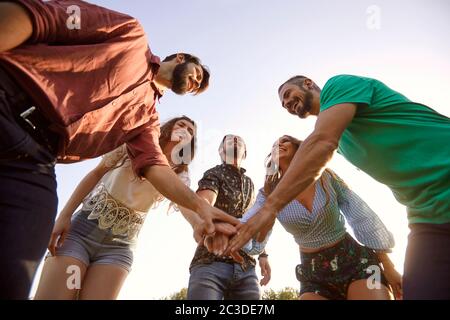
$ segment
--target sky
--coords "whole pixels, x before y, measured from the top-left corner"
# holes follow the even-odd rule
[[[217,150],[224,134],[239,134],[247,143],[248,156],[243,165],[254,182],[256,190],[262,187],[264,178],[264,160],[275,140],[286,133],[304,140],[313,129],[315,118],[303,120],[288,114],[281,106],[277,94],[278,86],[293,75],[306,75],[322,87],[328,79],[337,74],[352,74],[376,78],[416,102],[423,103],[450,117],[450,40],[450,2],[443,0],[381,0],[306,1],[300,0],[192,0],[188,1],[92,0],[90,2],[137,17],[146,31],[152,52],[162,58],[175,52],[188,52],[199,56],[211,71],[210,89],[198,96],[178,96],[170,92],[166,93],[157,106],[162,121],[181,115],[187,115],[196,121],[198,126],[198,146],[196,157],[190,167],[193,190],[204,171],[221,162]],[[118,299],[160,299],[188,286],[189,272],[188,268],[196,247],[190,226],[178,212],[167,213],[167,204],[162,204],[157,209],[150,211],[140,235],[132,270],[121,291]],[[369,204],[395,236],[396,244],[391,257],[398,271],[402,273],[408,231],[405,207],[396,202],[388,188],[380,184],[336,154],[328,165],[343,178],[351,188]],[[277,222],[267,247],[273,277],[266,289],[280,290],[285,287],[300,288],[294,270],[300,260],[298,247],[291,236]],[[76,164],[57,166],[59,210],[63,207],[78,183],[100,160],[95,159]]]

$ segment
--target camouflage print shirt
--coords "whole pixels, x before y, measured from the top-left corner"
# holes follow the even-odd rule
[[[238,169],[232,165],[222,164],[208,170],[204,174],[202,178],[198,183],[199,187],[197,191],[204,190],[211,190],[217,194],[217,198],[214,207],[220,209],[234,217],[239,218],[253,205],[255,197],[254,190],[254,186],[252,181],[249,177],[245,175],[245,169],[242,168]],[[233,259],[224,257],[220,257],[208,252],[204,246],[198,246],[190,266],[190,269],[196,265],[201,264],[209,264],[216,261],[230,263],[234,263]],[[241,249],[240,254],[245,258],[242,266],[244,269],[255,265],[255,260]]]

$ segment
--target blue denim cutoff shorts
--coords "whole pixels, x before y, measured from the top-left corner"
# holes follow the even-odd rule
[[[130,243],[126,238],[119,235],[114,235],[110,229],[101,230],[98,226],[97,219],[90,220],[87,218],[90,213],[89,211],[78,211],[72,218],[71,228],[62,246],[56,249],[56,256],[67,256],[75,258],[81,261],[88,266],[97,264],[110,265],[118,265],[130,272],[133,260],[133,249],[136,243]]]

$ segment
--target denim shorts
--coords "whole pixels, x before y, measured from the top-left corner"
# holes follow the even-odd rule
[[[89,211],[78,211],[72,218],[71,228],[62,246],[56,249],[56,256],[69,256],[77,259],[83,262],[86,266],[98,264],[109,265],[118,265],[130,272],[133,260],[133,249],[136,243],[130,243],[124,240],[119,236],[113,235],[110,229],[103,230],[98,227],[98,223],[96,219],[90,220],[87,218],[90,213]]]
[[[187,297],[188,300],[259,300],[261,297],[259,282],[253,265],[244,270],[239,263],[229,263],[217,261],[207,264],[198,264],[192,267],[189,282]]]

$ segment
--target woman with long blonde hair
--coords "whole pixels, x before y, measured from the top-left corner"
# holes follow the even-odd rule
[[[396,272],[392,263],[386,254],[394,245],[394,238],[378,217],[361,198],[357,195],[330,169],[326,169],[319,179],[277,213],[277,219],[288,232],[292,234],[300,249],[301,263],[296,268],[296,275],[301,284],[300,299],[311,300],[336,299],[392,299],[390,286],[397,298],[401,298],[401,276]],[[243,221],[248,221],[263,205],[267,197],[274,189],[288,168],[301,143],[298,139],[285,135],[276,141],[266,161],[267,172],[264,187],[258,194],[255,205],[244,215]],[[362,245],[346,232],[345,219],[352,228],[356,237]],[[253,240],[254,250],[263,250],[267,239],[262,245]]]

